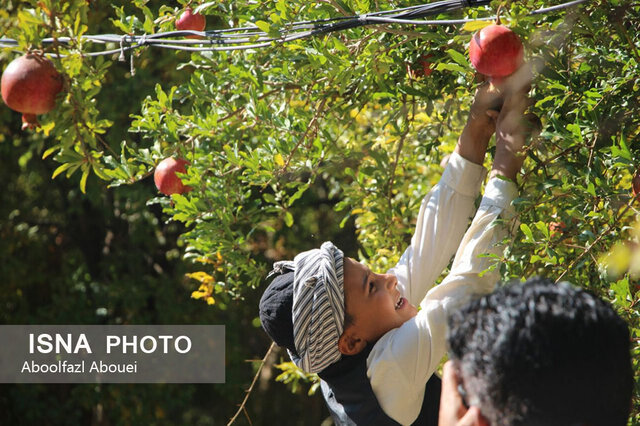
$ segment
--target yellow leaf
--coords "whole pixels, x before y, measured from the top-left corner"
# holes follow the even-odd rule
[[[55,122],[51,121],[41,126],[39,130],[43,132],[47,137],[49,136],[51,131],[55,126]]]
[[[208,305],[212,305],[216,302],[215,301],[213,297],[207,297],[207,299],[206,300]]]
[[[191,298],[198,299],[202,298],[204,295],[205,294],[199,291],[193,291],[191,295]]]
[[[200,263],[205,263],[214,264],[214,262],[210,259],[206,257],[199,257],[194,260]]]
[[[482,21],[471,21],[466,23],[462,28],[463,31],[475,32],[493,23],[493,21],[489,20],[484,20]]]
[[[188,277],[199,281],[202,283],[206,284],[212,281],[213,281],[213,277],[206,273],[202,271],[197,271],[199,272],[189,273],[187,275]]]
[[[622,242],[617,242],[614,246],[601,260],[601,262],[610,276],[618,277],[626,273],[630,266],[631,254],[631,250],[629,246]]]
[[[414,118],[414,121],[427,123],[431,121],[429,116],[425,113],[423,112],[419,112],[421,113],[416,114]]]
[[[279,154],[276,154],[274,157],[274,161],[280,166],[284,166],[284,161],[283,157]]]
[[[86,194],[86,187],[87,179],[89,175],[89,168],[87,167],[83,172],[80,183],[80,188],[83,194]]]
[[[42,158],[43,159],[45,159],[54,152],[60,148],[59,146],[55,146],[48,149],[43,153]]]
[[[73,163],[64,163],[55,170],[52,175],[51,179],[54,179],[60,174],[71,167],[72,165],[73,167]]]

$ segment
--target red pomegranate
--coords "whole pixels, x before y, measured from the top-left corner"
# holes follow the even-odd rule
[[[562,221],[557,221],[559,222],[550,222],[548,226],[548,227],[550,231],[550,236],[553,237],[557,235],[564,234],[567,228],[566,224]]]
[[[47,113],[54,108],[57,94],[62,90],[63,84],[62,76],[57,71],[50,60],[39,54],[30,53],[12,61],[4,71],[0,82],[2,98],[8,107],[23,114],[22,118],[23,124],[22,128],[36,128],[39,124],[35,115]]]
[[[176,173],[186,173],[185,165],[189,165],[189,162],[181,158],[168,157],[161,161],[157,166],[154,173],[154,181],[157,188],[160,192],[166,195],[177,194],[181,194],[189,191],[193,188],[184,185]]]
[[[418,59],[417,64],[420,67],[416,71],[416,75],[421,75],[427,77],[432,74],[434,70],[433,63],[431,62],[432,56],[431,54],[425,54]]]
[[[193,11],[190,7],[186,7],[184,11],[180,17],[176,20],[175,25],[178,30],[183,30],[204,31],[206,24],[206,20],[205,16],[197,13],[193,13]],[[187,36],[187,38],[202,38],[196,35],[190,35],[192,36]]]
[[[510,75],[522,64],[524,53],[522,43],[517,35],[510,29],[502,25],[492,24],[482,29],[472,37],[469,48],[469,54],[470,60],[475,69],[480,73],[492,77],[504,77]]]

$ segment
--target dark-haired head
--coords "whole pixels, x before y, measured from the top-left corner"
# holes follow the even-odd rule
[[[627,325],[615,312],[610,305],[584,290],[565,283],[555,284],[548,279],[534,278],[526,282],[503,286],[493,293],[470,303],[449,318],[449,335],[450,357],[459,373],[469,404],[477,406],[491,425],[559,425],[622,426],[627,424],[633,383],[630,355],[629,331]]]

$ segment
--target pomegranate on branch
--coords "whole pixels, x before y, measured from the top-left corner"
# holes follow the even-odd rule
[[[189,162],[181,158],[168,157],[161,161],[157,166],[154,173],[154,181],[157,188],[160,192],[166,195],[177,194],[182,194],[191,190],[192,188],[184,185],[176,173],[186,173],[185,165],[189,165]]]
[[[190,7],[186,7],[184,11],[180,17],[176,20],[175,25],[178,30],[183,30],[204,31],[206,24],[206,20],[205,16],[198,13],[193,13],[193,11]],[[200,36],[194,35],[191,35],[186,38],[200,38]]]
[[[524,52],[522,43],[519,38],[511,29],[499,24],[492,24],[483,28],[472,36],[469,48],[469,54],[470,60],[474,68],[480,73],[490,77],[499,79],[509,75],[519,68],[523,61]]]
[[[416,62],[414,74],[419,77],[427,77],[432,74],[434,69],[434,65],[432,61],[433,55],[431,54],[425,54],[420,56]]]
[[[550,222],[548,226],[550,232],[550,236],[552,237],[563,234],[566,232],[567,228],[566,224],[562,221],[557,221],[555,222]]]
[[[4,71],[0,82],[2,98],[8,107],[23,114],[22,119],[23,123],[22,129],[39,127],[36,115],[47,113],[55,107],[56,96],[63,89],[63,79],[52,63],[41,54],[29,53],[12,61]]]

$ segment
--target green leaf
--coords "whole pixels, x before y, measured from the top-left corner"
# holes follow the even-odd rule
[[[271,28],[269,23],[261,20],[259,20],[254,23],[260,30],[261,30],[266,33],[269,33]]]
[[[470,70],[458,64],[450,63],[439,63],[436,68],[437,71],[445,71],[443,70],[458,72],[464,74],[465,74]]]
[[[626,277],[612,284],[611,283],[611,288],[615,294],[616,298],[615,302],[620,305],[626,308],[630,305],[629,300],[631,297],[628,278]]]
[[[465,23],[463,27],[460,29],[464,30],[462,31],[475,32],[487,26],[492,24],[492,20],[475,20],[477,21],[472,21]]]
[[[527,240],[534,242],[534,240],[532,232],[530,228],[527,224],[523,223],[520,225],[520,229],[525,235]]]
[[[289,211],[286,211],[285,213],[284,220],[287,227],[291,227],[293,225],[294,219],[292,215]]]
[[[628,160],[632,160],[632,156],[626,143],[625,136],[623,132],[620,136],[619,140],[619,144],[621,151],[623,159],[624,158]]]
[[[290,207],[292,206],[294,202],[302,196],[309,186],[306,184],[302,186],[288,199],[287,206]]]
[[[469,68],[469,63],[464,55],[457,51],[453,49],[448,49],[447,52],[452,59],[457,63],[466,68]]]
[[[271,204],[278,204],[274,195],[269,193],[264,193],[263,195],[263,199],[267,202]]]
[[[56,177],[74,165],[74,163],[65,163],[61,165],[52,173],[51,179],[55,179]]]

